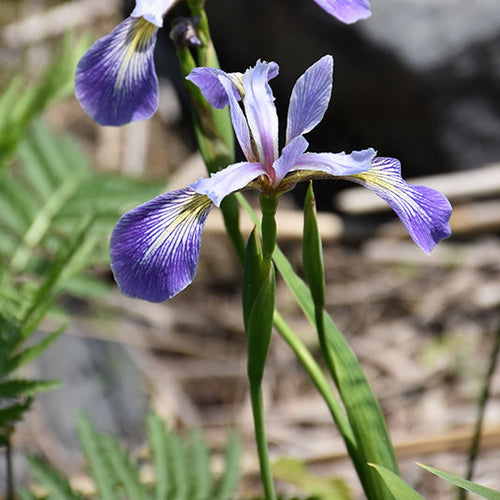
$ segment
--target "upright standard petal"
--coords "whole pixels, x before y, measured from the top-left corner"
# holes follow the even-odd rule
[[[112,233],[110,245],[111,267],[118,285],[124,294],[134,298],[139,298],[153,302],[163,302],[175,295],[191,283],[196,271],[200,248],[201,234],[207,217],[213,205],[209,198],[199,194],[187,187],[160,196],[128,212],[119,220]]]
[[[148,119],[158,108],[158,83],[153,60],[153,54],[158,27],[142,18],[129,17],[108,35],[96,41],[79,62],[76,72],[75,83],[76,96],[85,111],[98,123],[102,125],[120,126],[135,120]]]
[[[229,104],[228,94],[226,89],[221,82],[225,78],[233,87],[231,93],[234,95],[235,99],[239,101],[243,95],[242,74],[237,72],[231,73],[227,73],[218,68],[206,67],[199,67],[192,70],[186,79],[197,85],[208,102],[216,108],[220,109]],[[270,63],[268,75],[268,80],[270,80],[278,75],[279,71],[279,66],[275,63]]]
[[[255,67],[248,70],[243,74],[242,81],[244,96],[243,100],[246,116],[253,140],[257,148],[259,161],[263,163],[269,170],[278,156],[278,119],[272,91],[268,83],[270,70],[276,64],[258,61]]]
[[[136,5],[130,17],[141,17],[160,28],[163,26],[163,17],[166,13],[173,5],[178,0],[136,0]]]
[[[292,91],[289,105],[286,136],[286,144],[296,137],[312,130],[322,119],[325,113],[329,103],[332,91],[333,69],[333,60],[332,56],[328,55],[322,58],[306,70],[306,71],[297,81]]]
[[[302,136],[296,137],[283,148],[280,156],[274,163],[273,168],[275,175],[274,183],[276,187],[293,168],[303,153],[307,150],[308,144],[307,140]]]
[[[429,187],[408,184],[401,178],[401,165],[397,159],[380,157],[375,159],[370,170],[366,172],[349,176],[349,179],[366,187],[382,198],[397,214],[414,241],[424,252],[429,253],[438,242],[450,236],[451,232],[449,225],[449,220],[452,209],[450,204],[446,197],[439,192]]]
[[[368,0],[313,0],[327,12],[341,21],[349,24],[368,17],[371,15],[370,6]]]
[[[258,177],[259,175],[266,174],[265,166],[260,163],[241,162],[227,167],[222,170],[212,174],[210,178],[202,178],[190,185],[193,190],[210,198],[213,203],[218,207],[225,197],[234,192],[241,190],[249,183]]]

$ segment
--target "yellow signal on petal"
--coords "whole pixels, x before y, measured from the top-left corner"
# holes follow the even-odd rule
[[[130,26],[124,43],[125,49],[122,58],[120,70],[116,78],[115,89],[120,89],[123,84],[127,70],[131,68],[132,70],[140,66],[135,59],[142,54],[146,53],[154,39],[158,27],[142,18],[135,18]]]

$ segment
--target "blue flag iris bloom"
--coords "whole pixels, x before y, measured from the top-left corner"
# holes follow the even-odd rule
[[[125,214],[117,223],[111,237],[111,266],[116,280],[124,294],[154,302],[161,302],[171,298],[190,284],[196,272],[202,231],[209,212],[231,193],[247,189],[255,189],[263,193],[277,196],[292,189],[299,182],[312,179],[341,178],[361,184],[385,200],[396,213],[417,245],[427,254],[441,240],[450,235],[449,221],[451,207],[447,199],[436,190],[422,186],[409,185],[402,179],[400,162],[393,158],[376,157],[376,152],[371,148],[350,153],[308,153],[308,143],[304,136],[321,121],[330,101],[333,75],[333,57],[325,56],[308,68],[295,84],[289,102],[285,144],[280,152],[278,142],[278,118],[269,81],[278,74],[278,64],[259,61],[244,73],[226,73],[219,69],[204,67],[194,69],[187,78],[199,87],[206,99],[217,108],[229,107],[233,128],[246,160],[229,166],[207,178],[202,178],[187,187],[161,195]]]

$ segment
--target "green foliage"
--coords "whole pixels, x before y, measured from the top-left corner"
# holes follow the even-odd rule
[[[278,461],[273,464],[273,475],[278,479],[283,480],[296,486],[313,498],[324,500],[353,500],[353,495],[345,481],[336,478],[320,477],[309,472],[303,462],[299,460],[285,458]]]
[[[28,86],[19,78],[14,79],[0,98],[0,167],[5,166],[5,160],[11,156],[20,140],[24,135],[31,121],[42,113],[49,103],[70,93],[73,88],[73,80],[77,62],[88,45],[87,38],[81,38],[76,42],[68,34],[59,48],[53,55],[51,62],[37,82]]]
[[[488,500],[500,500],[500,491],[495,490],[461,478],[457,476],[422,464],[417,464],[429,472],[457,486]]]
[[[423,497],[412,488],[400,477],[393,472],[380,465],[369,464],[378,472],[383,480],[384,480],[395,499],[416,500],[424,500]]]
[[[110,500],[126,498],[130,500],[228,500],[232,498],[239,482],[239,458],[241,451],[239,436],[234,432],[230,435],[226,450],[226,467],[222,477],[217,480],[213,477],[210,467],[210,458],[206,443],[199,432],[193,432],[189,439],[183,439],[177,434],[167,431],[163,422],[157,415],[151,414],[147,422],[148,438],[150,446],[152,463],[155,473],[155,479],[152,484],[145,484],[140,477],[138,464],[133,463],[117,441],[110,436],[99,433],[86,417],[80,416],[78,423],[78,434],[88,465],[88,470],[96,490],[92,498]],[[71,488],[69,481],[51,467],[45,464],[41,460],[32,458],[30,462],[30,467],[39,485],[47,491],[50,498],[61,500],[80,500],[82,496]],[[28,492],[22,492],[23,498],[46,498],[46,496],[35,496]]]
[[[35,123],[20,141],[11,167],[0,171],[0,228],[2,232],[0,247],[0,405],[0,438],[4,443],[14,424],[30,406],[32,397],[38,392],[56,387],[59,383],[22,380],[15,377],[14,372],[40,355],[62,333],[60,329],[49,334],[28,347],[24,346],[63,290],[81,298],[107,291],[101,280],[84,271],[99,266],[108,266],[108,246],[107,239],[113,225],[127,207],[153,197],[160,189],[158,184],[121,179],[93,172],[70,137],[57,137],[43,124]]]

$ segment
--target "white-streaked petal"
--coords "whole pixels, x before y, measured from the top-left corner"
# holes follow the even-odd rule
[[[228,195],[242,189],[259,176],[266,173],[266,168],[260,163],[243,162],[231,165],[220,171],[213,174],[208,178],[201,178],[196,182],[189,185],[193,190],[210,198],[216,206],[220,206],[221,201]]]
[[[290,100],[288,112],[286,139],[287,144],[294,138],[310,131],[321,121],[325,113],[329,103],[332,91],[333,69],[333,58],[329,55],[322,58],[306,70],[306,71],[297,81],[293,89]]]
[[[333,176],[339,176],[355,174],[370,170],[372,166],[372,161],[376,155],[376,151],[371,148],[359,151],[354,151],[349,154],[343,152],[339,153],[305,153],[298,159],[291,171],[304,170],[312,170],[324,172]]]
[[[207,217],[213,205],[209,198],[199,194],[187,187],[160,196],[126,213],[117,223],[112,234],[110,244],[111,267],[121,291],[128,296],[154,302],[162,302],[171,298],[191,283],[196,271],[200,248],[201,234]]]
[[[262,163],[269,169],[278,157],[278,119],[274,102],[274,97],[271,89],[268,83],[269,77],[269,72],[275,63],[266,63],[259,60],[255,67],[248,70],[243,74],[242,81],[244,92],[244,96],[243,101],[245,110],[245,114],[250,128],[252,137],[258,150],[258,160]]]
[[[240,100],[242,92],[241,77],[241,73],[227,73],[218,68],[206,67],[199,67],[193,69],[186,78],[198,87],[207,101],[213,106],[218,109],[222,109],[229,104],[228,92],[226,87],[221,83],[224,79],[229,81],[232,85],[231,92],[236,100]]]
[[[246,159],[250,162],[258,161],[257,156],[252,146],[250,132],[246,118],[233,92],[232,86],[229,80],[223,77],[219,77],[220,84],[224,87],[229,103],[231,120],[235,134]]]
[[[296,137],[283,148],[280,156],[274,163],[273,167],[275,174],[275,178],[274,182],[277,186],[289,171],[290,172],[296,164],[297,161],[306,150],[308,146],[308,141],[302,136],[300,135]]]
[[[148,119],[158,108],[158,83],[153,60],[153,53],[156,41],[157,27],[144,19],[129,17],[108,35],[96,41],[81,59],[77,67],[75,79],[75,93],[84,110],[99,124],[106,125],[119,126],[135,120]]]
[[[423,186],[411,185],[405,182],[401,175],[401,164],[396,158],[375,158],[369,171],[346,177],[366,187],[382,198],[397,214],[414,241],[425,253],[429,253],[439,241],[450,236],[451,232],[449,225],[449,220],[452,209],[450,204],[446,197],[436,190]]]
[[[136,5],[130,17],[141,17],[160,28],[163,26],[163,17],[166,13],[178,0],[136,0]]]

